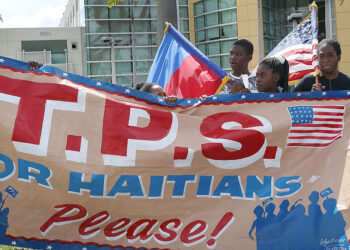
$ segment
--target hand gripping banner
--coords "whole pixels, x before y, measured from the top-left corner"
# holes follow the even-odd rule
[[[181,99],[170,105],[161,97],[60,71],[46,66],[31,72],[26,63],[0,57],[0,209],[0,244],[38,249],[254,249],[348,249],[350,213],[349,179],[350,91],[214,95],[203,101],[195,99]]]

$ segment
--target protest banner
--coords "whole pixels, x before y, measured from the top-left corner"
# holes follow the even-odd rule
[[[214,95],[203,101],[195,99],[183,99],[169,105],[162,97],[70,74],[51,67],[43,67],[31,72],[26,63],[0,57],[0,107],[2,111],[0,137],[0,244],[41,249],[285,249],[348,249],[350,212],[348,188],[350,171],[349,120],[350,91]]]

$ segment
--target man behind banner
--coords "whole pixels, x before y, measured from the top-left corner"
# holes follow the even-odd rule
[[[338,64],[341,59],[341,51],[340,44],[336,40],[327,38],[321,41],[318,46],[317,52],[321,74],[321,76],[312,73],[304,77],[299,83],[294,90],[294,92],[315,91],[320,91],[324,90],[326,91],[333,90],[346,90],[350,89],[350,80],[348,76],[338,71]]]

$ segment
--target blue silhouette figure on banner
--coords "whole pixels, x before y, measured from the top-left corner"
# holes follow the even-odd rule
[[[0,240],[3,241],[6,237],[6,233],[8,226],[9,228],[8,220],[9,208],[5,208],[3,209],[5,202],[6,198],[4,199],[2,199],[2,192],[0,192],[0,204],[1,202],[0,211]]]
[[[255,229],[256,241],[258,250],[287,249],[299,250],[311,249],[309,250],[320,249],[325,249],[330,247],[340,249],[347,249],[348,245],[348,240],[345,231],[346,223],[341,213],[336,208],[337,201],[333,198],[326,198],[323,202],[323,206],[325,213],[323,213],[319,203],[319,192],[313,191],[309,196],[310,204],[308,204],[307,215],[305,206],[300,203],[301,199],[297,200],[288,211],[290,204],[288,200],[284,200],[280,203],[279,210],[276,216],[274,213],[276,205],[272,202],[267,205],[265,210],[259,205],[254,210],[256,217],[249,232],[250,239],[254,239],[252,235],[253,230]]]

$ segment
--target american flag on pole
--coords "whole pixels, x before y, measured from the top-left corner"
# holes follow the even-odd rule
[[[337,105],[331,106],[297,106],[287,107],[291,118],[291,126],[287,140],[287,147],[318,147],[322,148],[327,146],[336,140],[342,137],[344,125],[344,118],[345,106]]]
[[[310,6],[311,12],[309,16],[307,17],[292,31],[269,53],[267,57],[281,56],[288,60],[289,64],[289,85],[294,85],[301,79],[306,75],[312,72],[318,68],[317,54],[318,38],[317,15],[317,6],[314,2]]]

